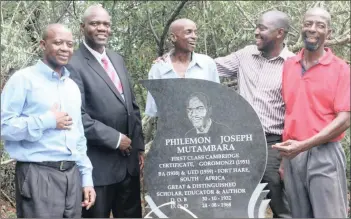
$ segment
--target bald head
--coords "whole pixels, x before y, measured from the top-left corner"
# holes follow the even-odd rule
[[[172,22],[169,28],[169,33],[170,39],[172,42],[174,46],[176,53],[181,52],[190,53],[194,51],[197,39],[197,28],[195,22],[189,19],[185,18],[181,18],[176,20]]]
[[[326,20],[328,27],[330,27],[331,23],[331,17],[330,13],[326,10],[322,8],[318,7],[316,7],[309,9],[305,14],[304,18],[305,20],[307,16],[318,16]]]
[[[43,40],[47,40],[47,38],[53,34],[57,33],[58,32],[64,32],[69,33],[67,32],[71,33],[71,32],[65,25],[57,23],[53,23],[55,24],[49,24],[45,29],[43,33],[42,38]]]
[[[290,25],[290,20],[288,16],[288,15],[283,12],[275,10],[271,10],[273,11],[268,11],[261,15],[260,19],[263,20],[264,20],[269,23],[275,28],[283,28],[286,35],[289,31]]]
[[[91,5],[93,6],[89,6],[85,11],[82,18],[82,23],[85,23],[89,17],[93,16],[94,15],[99,13],[100,14],[104,14],[110,17],[108,12],[100,5]]]
[[[184,30],[184,27],[189,25],[194,26],[196,26],[195,22],[192,21],[192,20],[185,18],[180,18],[182,19],[178,19],[172,22],[169,28],[169,33],[172,34],[170,33],[175,33],[179,31],[180,30]]]

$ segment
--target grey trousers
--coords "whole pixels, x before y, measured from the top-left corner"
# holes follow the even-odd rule
[[[268,157],[266,168],[262,181],[262,183],[268,183],[265,189],[269,190],[269,193],[267,194],[267,198],[271,199],[270,203],[270,207],[273,213],[273,218],[291,218],[291,214],[288,202],[286,193],[284,187],[284,183],[281,179],[279,174],[279,170],[281,159],[279,152],[271,147],[274,144],[281,142],[281,137],[276,135],[267,137]]]
[[[294,158],[290,160],[284,158],[283,162],[284,168],[284,180],[289,202],[292,212],[292,217],[305,218],[347,218],[347,191],[346,168],[346,161],[343,149],[339,142],[333,142],[314,147],[308,151],[303,152]]]
[[[66,218],[81,217],[81,213],[82,191],[80,175],[77,166],[63,172],[53,168],[32,163],[17,162],[16,167],[15,179],[16,193],[16,209],[18,218]]]

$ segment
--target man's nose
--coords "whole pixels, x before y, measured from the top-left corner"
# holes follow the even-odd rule
[[[314,23],[310,26],[311,27],[307,29],[311,32],[316,32],[316,23]]]
[[[97,26],[97,30],[100,31],[106,31],[106,28],[104,24],[100,24]]]
[[[259,28],[256,28],[254,32],[255,36],[259,35],[260,31],[259,33]]]
[[[192,38],[197,39],[198,37],[196,33],[194,32],[193,31]]]
[[[62,43],[60,49],[63,51],[68,51],[70,49],[68,45],[66,44],[68,43]]]

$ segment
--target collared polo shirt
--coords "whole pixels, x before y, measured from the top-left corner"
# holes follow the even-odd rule
[[[325,48],[325,53],[318,63],[302,73],[302,67],[301,62],[304,52],[304,48],[295,56],[286,61],[283,68],[283,83],[282,92],[284,101],[286,105],[285,122],[283,140],[289,139],[302,141],[314,136],[334,120],[339,112],[350,111],[350,68],[347,63],[334,55],[330,48]],[[332,140],[332,142],[341,140],[344,136],[344,133]]]

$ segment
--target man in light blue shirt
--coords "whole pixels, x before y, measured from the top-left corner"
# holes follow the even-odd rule
[[[192,78],[212,81],[218,83],[220,83],[218,72],[214,60],[208,56],[203,54],[194,53],[197,37],[197,31],[196,24],[192,21],[188,19],[177,19],[170,26],[169,33],[170,31],[170,37],[174,47],[164,58],[166,62],[157,62],[151,66],[148,79],[158,79],[181,78]],[[157,108],[154,99],[148,91],[145,113],[149,116],[153,117],[157,116]]]
[[[95,203],[95,193],[92,178],[92,165],[86,154],[86,140],[81,119],[81,96],[78,86],[69,77],[69,73],[65,67],[73,52],[73,39],[71,31],[60,24],[51,24],[46,29],[40,43],[44,54],[43,58],[34,65],[15,72],[6,84],[1,95],[1,137],[5,142],[5,148],[12,158],[17,159],[15,180],[16,188],[16,203],[17,217],[56,218],[81,216],[81,206],[89,208]],[[82,203],[82,186],[85,200]]]

